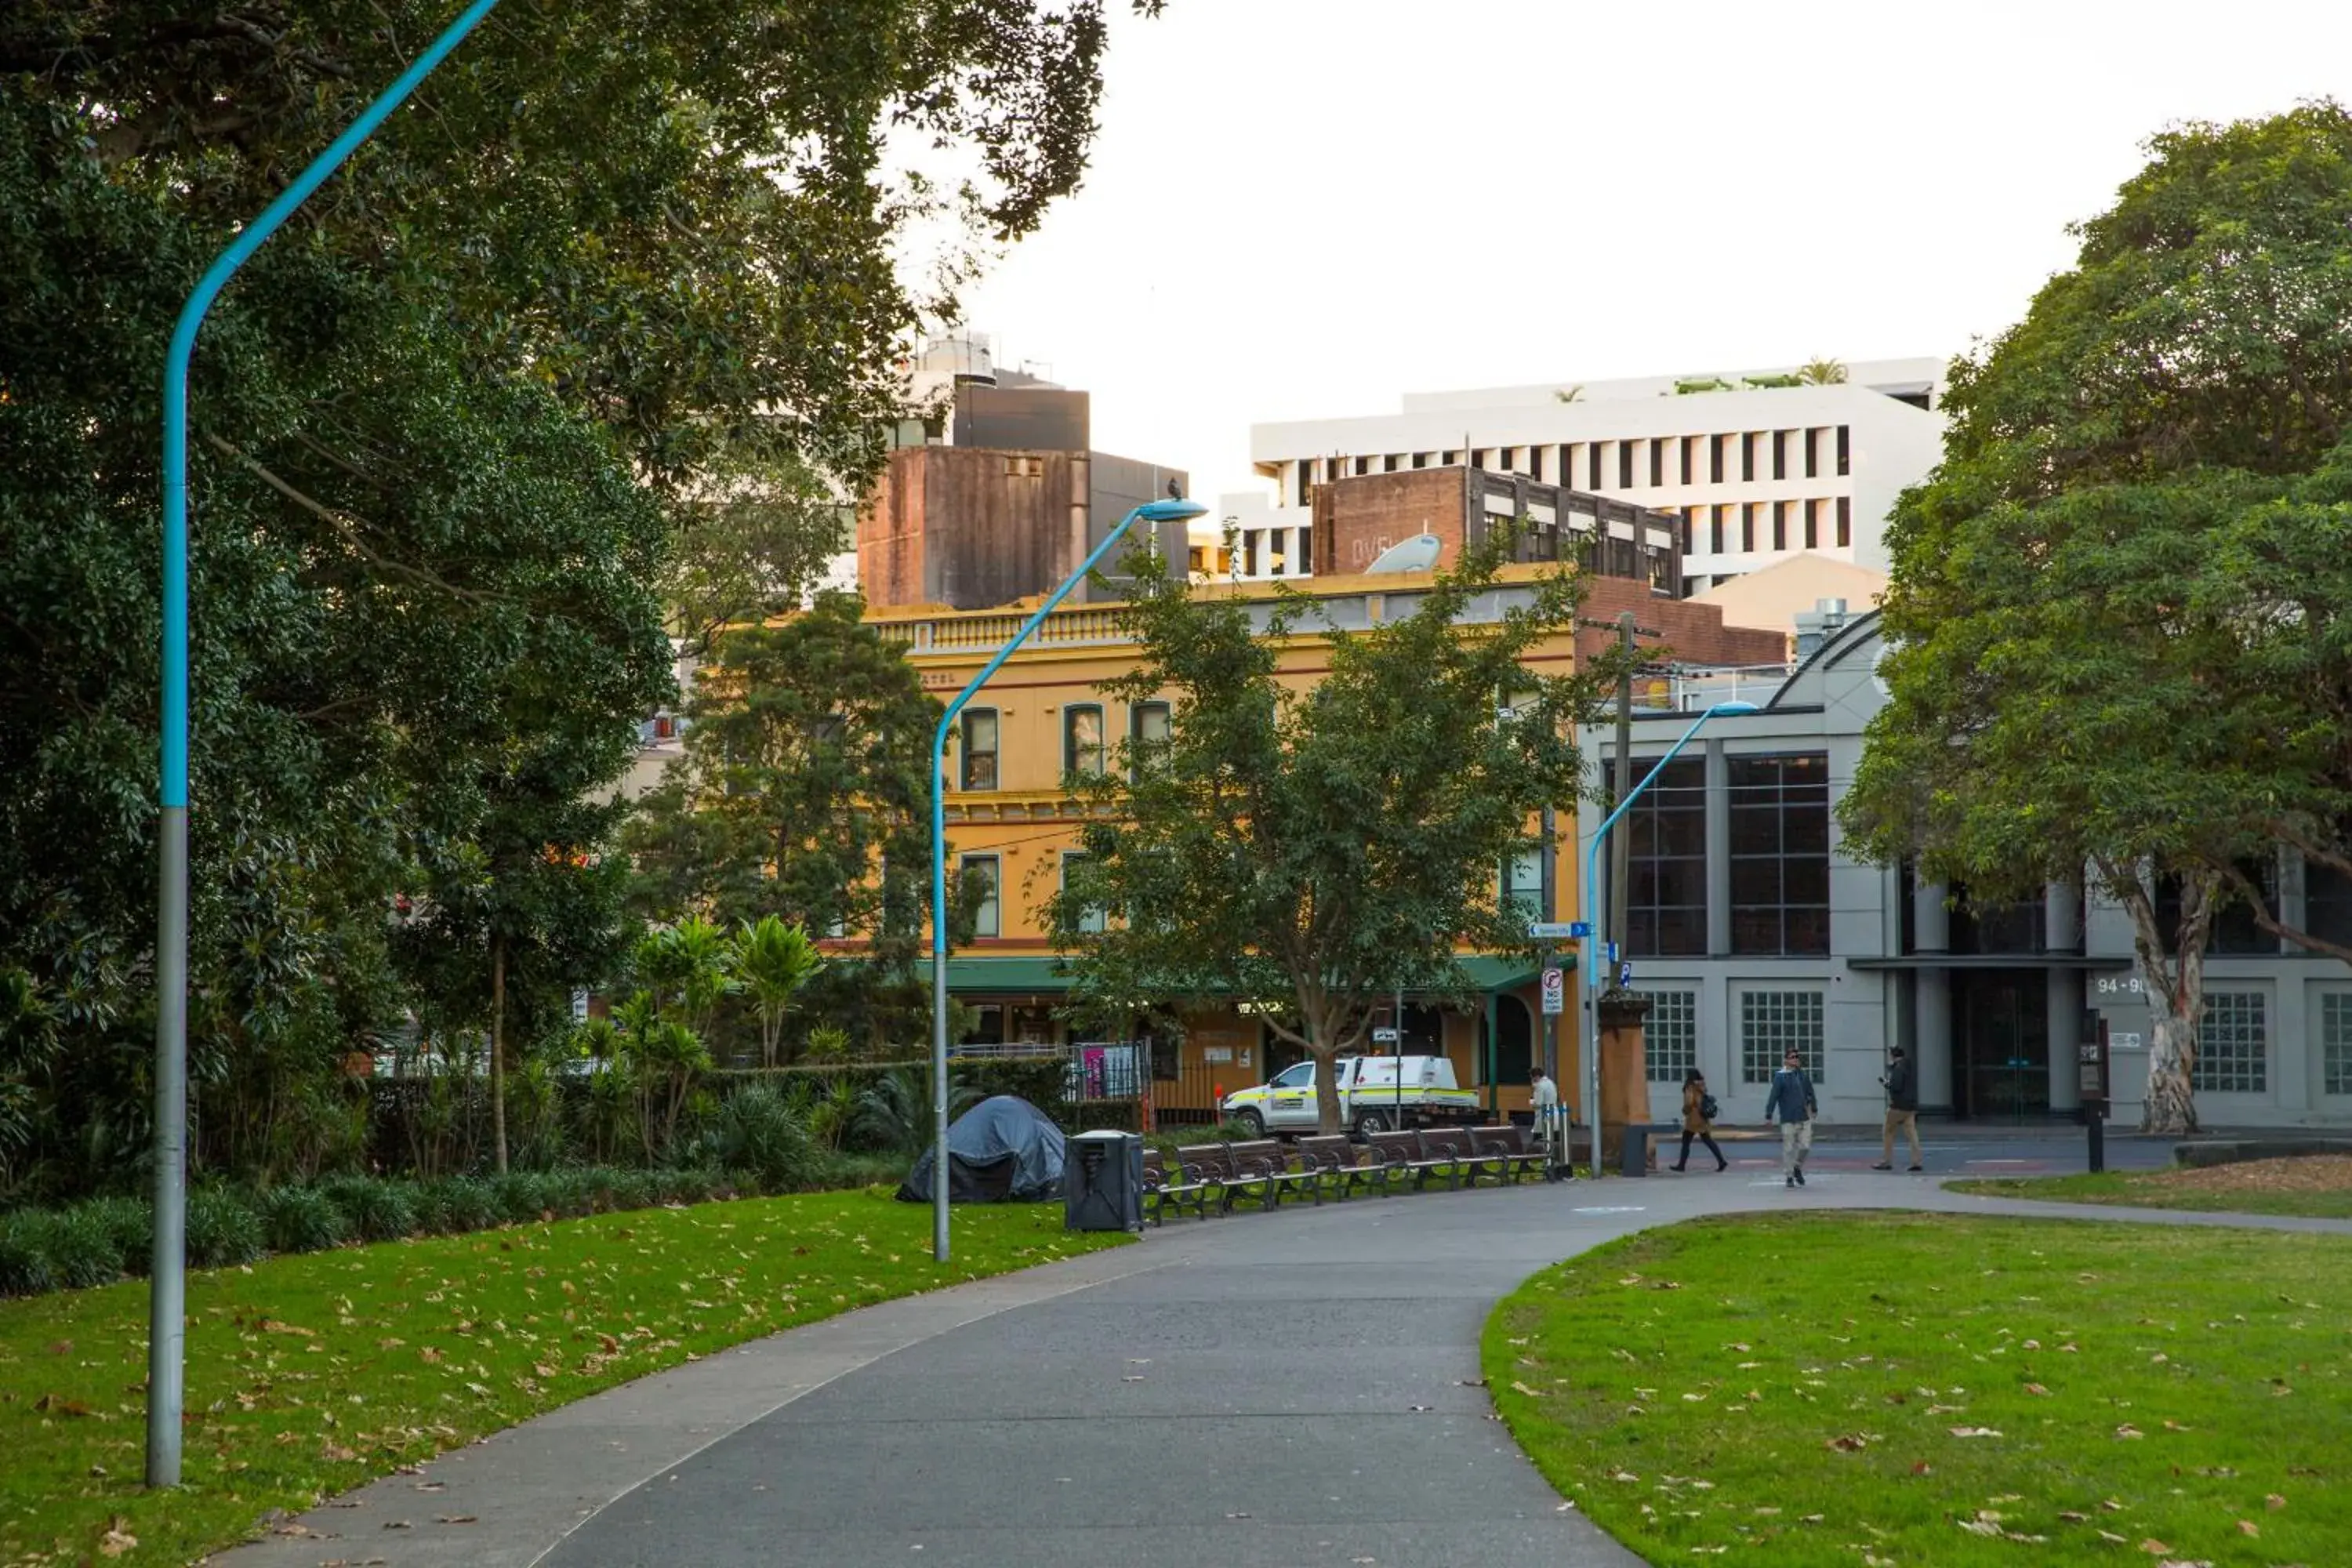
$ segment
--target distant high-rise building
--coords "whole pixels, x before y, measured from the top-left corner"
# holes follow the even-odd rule
[[[1945,362],[1925,358],[1706,374],[1405,395],[1400,414],[1255,425],[1251,433],[1254,467],[1275,486],[1271,505],[1228,497],[1245,576],[1298,575],[1303,568],[1296,542],[1310,525],[1315,489],[1339,479],[1457,465],[1628,501],[1678,519],[1682,592],[1699,592],[1807,551],[1874,570],[1886,568],[1883,525],[1897,494],[1927,475],[1939,458],[1945,418],[1937,409]]]

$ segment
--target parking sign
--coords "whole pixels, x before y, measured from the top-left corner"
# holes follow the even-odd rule
[[[1564,971],[1556,965],[1543,969],[1541,979],[1542,1012],[1547,1016],[1564,1014],[1565,986]]]

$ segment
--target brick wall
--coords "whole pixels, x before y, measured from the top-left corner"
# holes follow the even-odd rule
[[[1467,503],[1467,469],[1453,467],[1360,476],[1316,488],[1312,500],[1312,572],[1324,575],[1362,573],[1384,549],[1423,532],[1435,534],[1442,542],[1441,566],[1452,566],[1463,547]]]
[[[1621,612],[1633,610],[1638,627],[1656,629],[1660,636],[1640,635],[1637,645],[1644,650],[1663,647],[1677,664],[1705,666],[1757,666],[1786,663],[1790,643],[1784,633],[1765,629],[1726,626],[1719,605],[1654,597],[1644,584],[1622,579],[1591,578],[1580,616],[1586,620],[1612,622]],[[1580,629],[1576,644],[1580,658],[1595,657],[1612,644],[1616,633],[1605,627]]]

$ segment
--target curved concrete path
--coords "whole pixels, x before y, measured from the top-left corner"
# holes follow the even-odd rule
[[[226,1554],[237,1568],[381,1563],[608,1568],[808,1563],[840,1568],[869,1564],[1362,1565],[1475,1563],[1485,1568],[1629,1568],[1640,1561],[1566,1507],[1512,1444],[1478,1384],[1477,1336],[1493,1304],[1533,1270],[1616,1236],[1704,1214],[1780,1207],[1898,1207],[2352,1233],[2352,1223],[2006,1203],[1948,1194],[1928,1179],[1877,1174],[1824,1148],[1808,1189],[1783,1191],[1774,1165],[1750,1152],[1727,1174],[1436,1194],[1171,1225],[1136,1246],[846,1315],[612,1390],[335,1501],[299,1521],[302,1530]]]

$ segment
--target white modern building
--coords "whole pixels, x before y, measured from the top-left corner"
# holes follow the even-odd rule
[[[1405,395],[1400,414],[1254,425],[1252,461],[1276,489],[1271,504],[1250,509],[1225,498],[1241,533],[1234,566],[1251,577],[1298,574],[1304,565],[1295,542],[1305,530],[1314,486],[1342,477],[1457,464],[1510,472],[1676,514],[1683,520],[1685,592],[1694,594],[1806,552],[1875,570],[1887,567],[1882,528],[1896,496],[1939,460],[1945,419],[1937,410],[1945,362],[1926,358],[1844,364],[1843,383],[1801,381],[1799,367],[1578,384],[1572,383]]]

